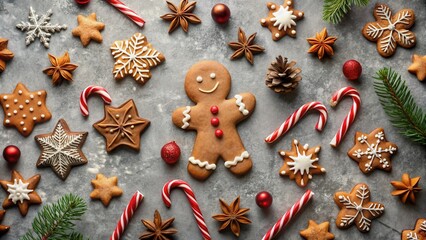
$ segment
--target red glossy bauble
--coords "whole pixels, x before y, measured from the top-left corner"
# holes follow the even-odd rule
[[[179,160],[181,152],[180,149],[180,147],[173,141],[164,145],[161,150],[161,156],[164,161],[168,164],[174,164]]]
[[[222,138],[223,136],[223,131],[221,129],[217,129],[216,131],[215,129],[215,136],[218,138]]]
[[[210,109],[211,113],[215,115],[217,115],[219,111],[219,108],[216,106],[212,106]]]
[[[9,145],[4,149],[3,154],[4,159],[10,164],[15,164],[17,163],[19,159],[21,154],[20,150],[17,146],[11,145]]]
[[[75,0],[76,3],[80,5],[84,5],[89,3],[91,1],[89,0]]]
[[[342,69],[345,76],[348,80],[353,81],[359,79],[359,76],[360,78],[362,72],[362,68],[361,64],[357,61],[352,59],[345,62]]]
[[[230,18],[231,14],[230,10],[228,6],[222,3],[220,3],[215,5],[214,5],[211,11],[211,15],[214,21],[220,24],[224,24],[228,22]]]
[[[261,208],[268,208],[272,205],[273,199],[272,195],[269,192],[265,191],[260,191],[256,196],[256,204]]]
[[[219,119],[217,117],[213,117],[211,120],[211,125],[215,127],[219,125]]]

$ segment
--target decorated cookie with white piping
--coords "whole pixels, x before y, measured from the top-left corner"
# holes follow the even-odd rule
[[[178,127],[185,130],[195,130],[197,134],[191,156],[189,157],[188,168],[189,174],[196,179],[201,180],[207,179],[217,167],[217,163],[220,158],[225,161],[224,166],[229,169],[232,173],[239,176],[248,173],[252,167],[252,161],[249,153],[245,149],[238,132],[236,126],[239,122],[249,117],[255,108],[256,100],[253,94],[249,93],[236,94],[233,98],[227,99],[231,86],[231,76],[227,69],[221,63],[214,61],[200,61],[192,66],[187,73],[185,80],[185,90],[188,96],[195,104],[195,106],[187,106],[176,109],[172,116],[173,123]]]

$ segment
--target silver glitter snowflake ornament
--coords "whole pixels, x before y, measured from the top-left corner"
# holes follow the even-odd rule
[[[26,36],[25,41],[27,45],[31,44],[36,38],[39,38],[41,43],[47,48],[49,48],[49,44],[52,33],[59,32],[67,29],[67,25],[61,25],[57,24],[53,25],[50,22],[50,17],[53,13],[51,9],[48,10],[46,14],[40,15],[36,14],[31,6],[28,18],[29,22],[22,22],[15,26],[21,31],[26,32]]]

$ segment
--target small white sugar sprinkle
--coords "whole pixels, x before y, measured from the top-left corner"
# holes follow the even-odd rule
[[[43,114],[42,113],[40,117],[43,119],[45,118],[45,115]]]
[[[40,96],[43,94],[39,91],[38,93],[37,91],[37,95]]]
[[[271,9],[274,9],[272,10],[276,9],[276,6],[275,5],[271,5]]]
[[[280,35],[281,34],[277,33],[275,35],[276,38],[280,37]]]
[[[22,95],[22,90],[19,90],[18,93],[20,95]]]
[[[22,121],[21,120],[20,125],[24,125],[24,121]]]
[[[210,78],[215,79],[216,78],[216,74],[215,73],[211,73],[210,76]]]
[[[3,99],[6,100],[9,98],[7,96],[3,96]]]

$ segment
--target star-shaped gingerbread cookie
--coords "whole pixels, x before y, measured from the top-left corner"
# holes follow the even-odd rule
[[[94,189],[89,196],[93,199],[100,199],[106,208],[107,207],[113,197],[118,197],[122,195],[123,191],[122,189],[117,186],[118,181],[118,177],[114,176],[110,178],[105,177],[103,174],[96,174],[96,179],[91,181],[92,185]]]
[[[309,220],[308,224],[308,228],[301,231],[300,230],[300,234],[304,239],[309,240],[331,240],[335,239],[333,234],[329,232],[329,228],[330,224],[328,221],[318,224],[314,221],[313,220]]]
[[[6,68],[6,62],[10,60],[14,57],[14,55],[7,47],[8,43],[8,39],[2,38],[0,38],[0,73],[4,71]]]
[[[105,111],[104,118],[92,125],[99,133],[103,135],[106,140],[106,150],[109,152],[118,147],[123,145],[135,150],[139,151],[140,147],[140,140],[141,134],[150,124],[149,120],[139,117],[136,106],[133,100],[131,99],[117,108],[106,105],[104,106]]]
[[[419,218],[416,222],[415,228],[411,230],[403,230],[401,234],[401,240],[426,240],[426,218]]]
[[[96,13],[91,13],[90,15],[86,17],[82,15],[78,15],[77,20],[79,25],[75,28],[72,31],[73,36],[78,37],[80,37],[81,42],[84,47],[85,47],[89,44],[91,40],[93,40],[99,43],[101,43],[103,39],[101,34],[100,31],[104,30],[105,24],[101,22],[98,22],[96,17]]]
[[[87,160],[81,149],[86,139],[88,132],[71,132],[65,120],[61,118],[56,125],[52,133],[39,135],[35,136],[35,140],[41,146],[41,154],[36,165],[38,167],[51,167],[58,177],[64,180],[67,178],[70,173],[72,167],[88,163]]]
[[[334,200],[340,209],[336,219],[336,226],[341,229],[346,229],[350,227],[355,224],[359,231],[364,232],[370,231],[371,225],[372,220],[381,216],[384,212],[385,208],[383,204],[375,202],[370,202],[370,191],[368,187],[365,183],[360,183],[355,186],[350,193],[342,192],[336,192],[334,196]]]
[[[354,140],[355,145],[347,152],[348,156],[359,164],[359,167],[362,172],[367,174],[372,172],[375,169],[381,169],[385,171],[391,171],[392,168],[391,163],[391,157],[395,154],[397,150],[397,146],[393,143],[386,140],[384,131],[382,128],[378,128],[374,130],[369,134],[367,134],[360,132],[356,132]]]
[[[10,227],[11,226],[1,225],[0,223],[0,237],[7,233],[9,231]],[[0,222],[2,221],[6,212],[5,210],[0,210]]]
[[[25,137],[30,135],[34,128],[35,124],[45,122],[51,119],[51,114],[46,106],[46,98],[47,94],[46,91],[42,90],[31,92],[22,83],[18,83],[12,94],[0,94],[0,103],[3,109],[5,117],[3,123],[5,127],[14,127]]]
[[[284,162],[283,166],[279,170],[280,175],[284,175],[289,176],[290,180],[295,180],[298,186],[305,187],[312,178],[312,175],[317,174],[321,174],[325,173],[325,169],[319,165],[318,160],[319,162],[318,154],[320,150],[320,145],[310,149],[308,144],[301,146],[297,140],[293,140],[292,147],[290,151],[279,151],[279,155],[283,158]]]
[[[11,181],[4,180],[0,180],[0,184],[3,189],[8,193],[8,195],[3,202],[2,207],[6,209],[17,205],[20,212],[22,216],[26,216],[30,205],[39,204],[43,203],[40,197],[35,190],[40,180],[40,175],[38,174],[26,180],[24,179],[18,171],[12,170],[11,177]]]
[[[422,56],[415,54],[412,57],[412,64],[409,66],[408,71],[411,73],[416,75],[419,81],[422,81],[426,79],[426,55]]]
[[[272,40],[277,41],[287,35],[291,37],[296,37],[296,22],[304,17],[304,12],[294,9],[294,4],[293,0],[284,0],[284,2],[282,5],[276,4],[272,2],[268,2],[267,5],[269,12],[267,17],[260,20],[261,25],[268,28],[272,32]]]

